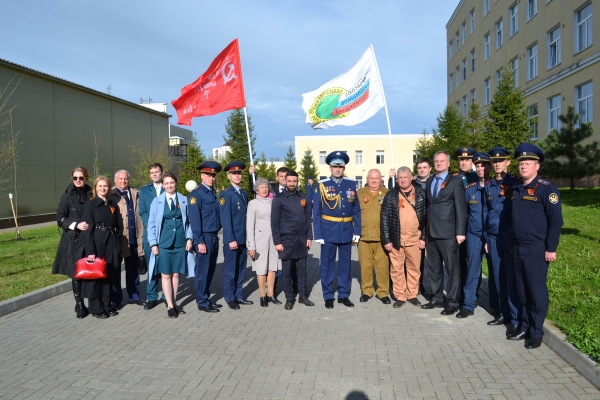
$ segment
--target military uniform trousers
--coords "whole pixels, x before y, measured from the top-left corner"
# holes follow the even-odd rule
[[[224,298],[227,303],[234,300],[243,299],[242,291],[247,263],[247,249],[245,244],[238,243],[238,248],[235,250],[230,250],[228,242],[223,245],[224,260],[223,273],[223,284]]]
[[[358,254],[361,271],[361,293],[371,297],[375,294],[373,283],[374,279],[373,274],[373,269],[375,272],[375,277],[377,281],[377,297],[381,298],[389,296],[389,259],[383,246],[380,241],[364,241],[360,240],[358,244]]]
[[[482,258],[485,253],[484,242],[483,236],[467,232],[466,241],[467,265],[466,272],[464,275],[463,286],[462,307],[470,311],[474,311],[476,298],[478,298],[477,294],[481,280],[482,268]],[[488,265],[492,264],[491,263],[488,256]]]
[[[196,244],[195,267],[194,287],[197,305],[201,307],[206,307],[210,305],[210,286],[215,272],[217,260],[219,239],[216,233],[215,234],[203,233],[207,253],[203,254],[197,251],[197,246]]]
[[[335,296],[332,286],[336,270],[336,252],[338,256],[336,284],[337,287],[338,299],[349,298],[351,283],[351,250],[352,242],[344,243],[333,243],[325,242],[321,247],[320,272],[321,281],[324,300],[333,300]]]
[[[522,318],[522,308],[517,287],[515,271],[513,263],[512,244],[512,232],[504,235],[487,235],[488,254],[489,292],[490,307],[494,310],[498,310],[504,318],[505,322],[509,322],[516,326],[520,325]]]
[[[298,292],[299,298],[304,299],[308,298],[306,287],[306,258],[301,258],[299,259],[295,259],[281,260],[282,264],[282,278],[286,300],[294,300]]]
[[[420,269],[422,250],[415,244],[410,246],[402,246],[397,251],[394,247],[389,253],[391,264],[391,269],[390,273],[393,286],[394,297],[398,300],[405,301],[417,297],[419,288]]]
[[[523,311],[523,320],[521,330],[526,333],[528,337],[535,339],[542,338],[544,333],[543,328],[543,324],[548,310],[549,302],[547,283],[547,278],[549,263],[545,261],[545,246],[543,243],[538,245],[521,245],[516,243],[513,250],[514,258],[514,264],[516,275],[517,286]]]
[[[148,276],[147,280],[146,299],[148,301],[154,301],[158,300],[159,285],[161,278],[160,274],[156,274],[152,277]],[[144,252],[147,256],[146,257],[146,262],[149,269],[150,260],[151,248],[148,243],[146,236],[144,236],[144,243],[143,241]],[[164,301],[164,293],[162,297]]]

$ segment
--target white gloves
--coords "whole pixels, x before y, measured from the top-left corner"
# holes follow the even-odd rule
[[[358,243],[360,238],[360,235],[353,235],[353,237],[352,242],[354,243]]]
[[[324,243],[324,239],[318,239],[313,241],[316,243],[320,243],[318,244],[324,245],[325,241]]]

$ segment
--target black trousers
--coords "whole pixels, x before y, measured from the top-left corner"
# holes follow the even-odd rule
[[[458,251],[459,247],[458,243],[455,238],[449,239],[438,239],[427,237],[426,242],[427,259],[425,265],[432,296],[431,300],[435,303],[443,303],[447,307],[453,307],[457,308],[460,306],[461,282],[461,275]],[[444,280],[444,268],[448,276],[446,297],[445,300],[443,294]]]
[[[300,298],[304,299],[307,298],[306,293],[306,258],[282,260],[282,277],[284,288],[284,292],[287,300],[295,300],[295,282],[297,285],[297,292]],[[294,274],[296,278],[294,283]]]

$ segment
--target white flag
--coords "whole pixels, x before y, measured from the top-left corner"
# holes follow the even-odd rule
[[[373,116],[380,109],[384,106],[384,96],[381,89],[381,83],[371,45],[357,63],[349,70],[326,83],[316,90],[303,95],[303,101],[302,106],[306,114],[306,123],[311,124],[314,129],[322,129],[338,125],[350,126],[358,124]]]

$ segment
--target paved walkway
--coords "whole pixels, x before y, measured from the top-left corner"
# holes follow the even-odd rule
[[[394,399],[398,398],[461,399],[537,398],[542,399],[600,399],[600,392],[545,345],[534,351],[524,350],[522,342],[505,341],[503,327],[488,327],[489,314],[479,306],[474,317],[463,320],[440,315],[438,310],[427,311],[407,304],[399,310],[375,300],[359,304],[359,263],[353,260],[353,285],[351,298],[357,306],[348,309],[336,303],[333,310],[325,309],[318,274],[318,246],[310,252],[308,281],[315,308],[297,304],[292,311],[284,311],[283,305],[260,308],[254,275],[248,272],[245,293],[255,304],[237,311],[228,309],[222,298],[220,273],[215,278],[213,299],[226,306],[217,314],[201,313],[195,308],[190,281],[183,282],[186,314],[169,321],[164,305],[147,312],[138,306],[125,306],[118,317],[101,320],[90,317],[77,321],[73,311],[74,301],[68,293],[0,318],[0,399],[10,398],[209,399],[259,399],[282,398],[305,399]]]

